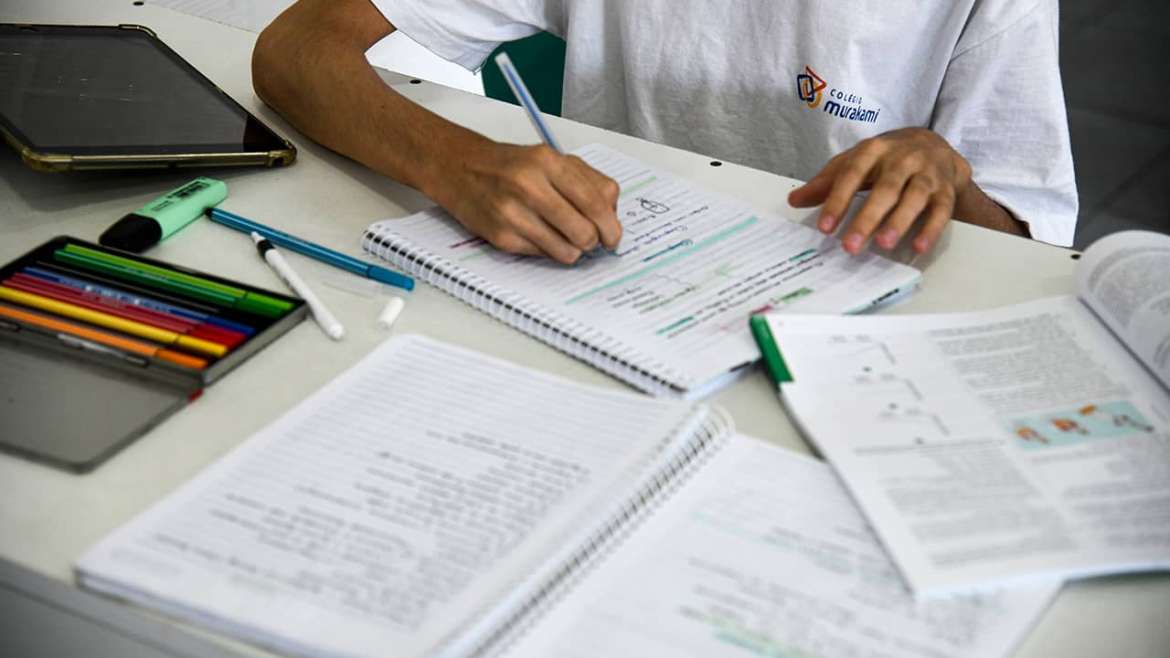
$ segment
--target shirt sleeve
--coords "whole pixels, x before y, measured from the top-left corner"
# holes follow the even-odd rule
[[[562,35],[561,2],[550,0],[498,0],[494,2],[482,0],[371,0],[374,5],[395,28],[437,55],[473,71],[478,70],[491,52],[501,43],[526,37],[541,31],[549,31]]]
[[[994,3],[981,3],[960,39],[941,86],[931,126],[971,163],[974,180],[988,195],[1028,225],[1034,239],[1065,247],[1073,244],[1078,204],[1067,118],[1058,62],[1057,0],[1043,0],[1015,17],[1005,4],[989,8]]]

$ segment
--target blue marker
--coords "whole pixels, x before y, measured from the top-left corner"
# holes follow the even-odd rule
[[[256,332],[254,328],[211,315],[165,303],[154,299],[99,285],[40,268],[30,266],[23,269],[25,274],[54,283],[148,309],[218,326],[251,336]]]
[[[559,153],[564,153],[543,118],[536,104],[513,64],[506,53],[501,53],[493,59],[499,67],[510,89],[528,115],[530,120],[544,143]]]
[[[247,234],[254,232],[259,234],[273,244],[302,254],[338,268],[384,283],[410,291],[414,288],[414,281],[411,277],[366,262],[263,225],[236,214],[217,208],[211,208],[206,212],[212,221]]]

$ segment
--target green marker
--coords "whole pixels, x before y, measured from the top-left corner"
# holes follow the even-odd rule
[[[103,272],[121,279],[140,283],[191,296],[198,299],[271,317],[279,317],[294,307],[291,303],[270,296],[223,284],[203,278],[128,258],[95,250],[77,244],[69,244],[54,253],[54,259],[95,271]]]
[[[176,232],[200,217],[208,209],[217,205],[227,197],[227,187],[224,182],[202,176],[158,198],[132,213],[125,216],[105,231],[99,238],[99,243],[105,246],[138,253],[143,251]]]
[[[761,352],[766,369],[774,383],[778,385],[794,381],[770,329],[766,317],[759,315],[753,315],[749,322],[751,331]]]

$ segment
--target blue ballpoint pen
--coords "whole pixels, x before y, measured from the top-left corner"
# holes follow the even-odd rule
[[[512,92],[526,112],[534,127],[544,142],[559,153],[564,153],[548,126],[545,122],[535,102],[510,59],[506,53],[501,53],[493,59],[499,67],[504,78]]]
[[[494,59],[510,89],[528,116],[532,124],[544,143],[559,153],[564,153],[544,119],[537,105],[510,59],[506,53],[500,53]],[[599,244],[592,253],[604,253],[613,254],[613,250]]]
[[[214,207],[207,211],[209,218],[217,223],[248,234],[255,232],[276,245],[315,259],[325,263],[371,279],[407,290],[413,290],[414,280],[410,277],[327,248],[263,225],[236,214]]]

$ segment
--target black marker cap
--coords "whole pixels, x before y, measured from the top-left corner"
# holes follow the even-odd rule
[[[162,229],[158,221],[151,218],[135,214],[128,214],[107,229],[99,238],[99,243],[104,246],[139,253],[158,243],[162,237]]]

